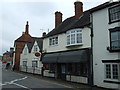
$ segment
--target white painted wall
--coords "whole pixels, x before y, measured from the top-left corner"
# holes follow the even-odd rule
[[[27,65],[28,67],[27,72],[32,73],[33,73],[32,61],[34,61],[35,58],[36,60],[35,61],[39,62],[38,63],[37,67],[38,65],[38,67],[34,69],[36,69],[35,73],[37,74],[41,74],[41,69],[43,66],[42,62],[40,60],[41,57],[36,57],[35,54],[34,50],[34,46],[38,44],[37,43],[36,40],[32,49],[31,53],[27,52],[27,54],[24,54],[24,51],[26,47],[28,48],[26,43],[25,46],[21,55],[20,60],[20,65],[22,66],[23,65],[23,61],[27,59]],[[21,69],[23,71],[26,69],[23,69],[25,68]],[[39,52],[39,47],[37,47],[38,49]],[[27,51],[28,51],[28,50],[27,49]]]
[[[82,33],[83,37],[82,35],[83,41],[83,46],[73,47],[75,46],[67,48],[66,46],[67,44],[67,37],[66,33],[59,34],[58,37],[58,45],[53,46],[49,46],[49,39],[50,37],[44,39],[43,42],[43,50],[46,50],[46,52],[53,52],[62,51],[74,49],[88,48],[91,47],[91,42],[90,33],[90,29],[86,27],[82,29]]]
[[[97,85],[102,87],[111,88],[118,88],[118,85],[117,84],[105,83],[103,82],[104,78],[104,63],[103,65],[102,60],[111,60],[118,59],[118,53],[109,53],[109,51],[107,51],[106,47],[110,46],[109,30],[109,28],[113,28],[119,25],[117,24],[119,23],[109,24],[108,8],[107,10],[107,8],[102,10],[101,10],[93,13],[93,30],[94,34],[93,41],[93,63],[94,79],[94,85]]]
[[[87,77],[77,76],[73,75],[69,76],[71,75],[66,75],[66,80],[69,81],[80,83],[82,83],[87,84],[88,82],[88,78]]]

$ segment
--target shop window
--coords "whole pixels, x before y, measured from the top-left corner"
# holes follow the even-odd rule
[[[51,73],[55,73],[55,64],[49,64],[49,72]]]
[[[87,76],[87,70],[88,72],[87,68],[87,64],[79,63],[73,63],[75,64],[70,63],[72,64],[67,64],[67,74],[76,75],[83,76]]]

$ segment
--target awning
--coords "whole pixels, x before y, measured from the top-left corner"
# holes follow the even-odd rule
[[[57,61],[59,53],[51,53],[49,54],[45,54],[42,58],[42,63],[57,63]]]
[[[56,53],[46,54],[43,56],[42,61],[44,63],[76,63],[83,62],[83,63],[88,61],[89,57],[90,53],[89,55],[88,49],[85,49],[83,50],[69,51]]]
[[[77,51],[63,52],[59,55],[59,59],[56,61],[59,63],[72,63],[85,62],[88,60],[88,55],[87,50],[79,50]]]

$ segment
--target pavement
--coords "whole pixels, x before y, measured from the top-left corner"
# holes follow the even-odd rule
[[[26,75],[36,78],[43,80],[45,80],[49,82],[55,83],[62,84],[75,89],[76,90],[114,90],[112,89],[108,89],[95,86],[91,86],[84,84],[75,83],[61,80],[53,78],[45,77],[39,75],[22,72],[16,71],[14,72],[19,73]]]

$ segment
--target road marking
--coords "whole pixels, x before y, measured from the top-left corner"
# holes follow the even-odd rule
[[[15,83],[15,82],[26,79],[28,77],[23,77],[25,78],[17,79],[13,80],[9,82],[5,82],[4,84],[0,83],[0,86],[2,86],[10,84],[16,85],[20,87],[25,88],[31,90],[33,90],[29,88],[19,84]]]
[[[15,83],[11,83],[18,86],[24,88],[31,90],[33,90],[29,88],[22,85]]]

